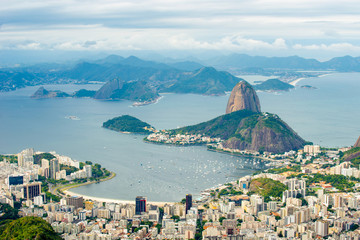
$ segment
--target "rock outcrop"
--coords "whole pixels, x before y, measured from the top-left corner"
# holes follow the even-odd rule
[[[356,147],[360,147],[360,136],[354,145],[354,149]]]
[[[245,81],[240,81],[233,89],[229,98],[226,110],[226,114],[241,110],[247,110],[258,113],[261,112],[260,102],[258,97],[255,91],[250,84]]]

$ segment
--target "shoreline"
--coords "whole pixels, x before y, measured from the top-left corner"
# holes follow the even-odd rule
[[[111,175],[109,177],[102,179],[98,181],[94,181],[76,184],[66,185],[61,185],[57,187],[56,187],[52,190],[53,194],[60,196],[76,196],[83,197],[84,200],[90,200],[100,202],[112,203],[127,204],[135,204],[135,200],[127,200],[119,199],[105,198],[92,196],[81,194],[76,193],[70,190],[71,189],[75,188],[92,184],[95,184],[99,182],[104,182],[112,179],[116,177],[116,173],[112,172],[111,171]],[[165,205],[166,204],[173,204],[176,202],[166,202],[148,201],[149,204],[155,205],[161,207]]]
[[[297,84],[301,81],[305,79],[308,79],[312,77],[306,77],[308,78],[301,77],[303,78],[299,78],[294,80],[290,82],[289,83],[289,84],[294,86],[295,88]],[[323,77],[334,74],[332,73],[324,73],[326,74],[318,75],[317,78],[319,78]]]
[[[66,190],[65,189],[64,194],[71,196],[76,196],[83,197],[84,200],[91,200],[99,202],[113,203],[124,204],[135,204],[135,200],[129,200],[115,199],[98,197],[90,196],[82,194],[78,194],[68,190]],[[163,202],[151,201],[147,201],[148,204],[155,205],[161,207],[165,205],[166,204],[173,204],[176,202]]]
[[[301,82],[299,81],[306,79],[304,78],[299,78],[295,80],[290,82],[289,84],[294,86],[295,88],[297,84],[297,83]]]

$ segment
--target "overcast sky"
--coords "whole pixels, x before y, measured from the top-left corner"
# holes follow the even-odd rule
[[[230,52],[281,56],[285,55],[316,56],[320,57],[349,55],[360,56],[360,1],[356,0],[218,0],[116,0],[97,0],[58,0],[52,1],[26,0],[0,0],[0,49],[55,50],[104,50],[108,51],[125,50],[214,50]]]

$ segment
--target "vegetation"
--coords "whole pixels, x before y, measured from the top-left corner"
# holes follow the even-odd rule
[[[354,147],[356,148],[351,148],[351,149],[343,153],[343,155],[341,159],[341,162],[345,161],[349,161],[351,162],[353,166],[357,166],[358,168],[360,161],[360,147]]]
[[[66,170],[66,175],[70,175],[70,174],[75,172],[78,171],[79,171],[79,169],[75,167],[62,164],[60,164],[60,170]]]
[[[94,98],[99,99],[110,99],[119,100],[124,99],[133,101],[144,102],[148,102],[156,100],[159,96],[157,92],[148,84],[144,81],[138,80],[140,81],[131,81],[127,82],[119,79],[120,78],[116,78],[106,83],[102,88],[100,88],[95,94]]]
[[[173,134],[204,134],[211,137],[218,137],[222,139],[228,139],[236,136],[239,124],[242,120],[251,116],[255,115],[249,122],[250,126],[255,126],[256,122],[256,117],[260,115],[246,110],[241,110],[243,111],[238,111],[223,115],[206,122],[195,125],[172,130]],[[255,123],[253,125],[250,121]],[[247,121],[244,122],[248,123]]]
[[[326,183],[330,184],[334,187],[341,191],[351,190],[351,189],[356,185],[345,177],[347,176],[339,175],[328,175],[316,174],[312,174],[314,175],[310,175],[302,176],[307,178],[306,182],[308,186],[312,184],[313,183],[318,183],[322,181],[326,182]]]
[[[218,71],[211,67],[204,67],[197,70],[186,76],[182,76],[177,82],[164,90],[165,92],[186,93],[190,93],[210,95],[216,95],[225,94],[225,91],[231,91],[232,89],[241,79],[234,76],[226,72]]]
[[[145,134],[151,133],[152,132],[144,128],[151,128],[151,125],[140,120],[134,117],[127,115],[122,115],[124,116],[117,117],[109,120],[103,123],[103,127],[111,130],[123,132],[127,132]]]
[[[79,98],[86,97],[90,97],[90,98],[94,97],[94,96],[96,93],[96,91],[89,90],[83,89],[80,90],[75,92],[74,91],[73,97]]]
[[[17,163],[18,161],[18,159],[17,155],[0,155],[0,162],[4,161],[6,159],[8,162],[13,163]]]
[[[253,192],[258,194],[264,197],[264,199],[266,202],[271,200],[271,197],[275,198],[279,198],[281,197],[283,192],[287,189],[287,186],[283,184],[279,181],[273,180],[269,178],[256,178],[258,179],[253,179],[250,183],[250,189],[249,187],[250,192]]]
[[[233,185],[229,186],[228,187],[221,190],[220,191],[218,194],[218,197],[226,195],[241,195],[244,193],[241,191],[237,191],[231,186]]]
[[[278,153],[300,148],[305,144],[305,141],[301,138],[276,115],[268,113],[265,114],[252,112],[247,110],[241,110],[226,114],[218,117],[206,122],[191,126],[175,129],[169,131],[171,135],[178,134],[200,134],[214,138],[220,138],[226,141],[224,146],[228,145],[232,146],[242,146],[243,149],[249,148],[254,149],[254,146],[259,151],[277,152]],[[271,142],[267,141],[265,135],[271,133],[271,139],[276,139],[276,141]],[[254,141],[254,136],[257,136],[256,146],[252,145]]]
[[[296,172],[301,172],[301,166],[299,165],[294,165],[290,167],[278,168],[268,169],[267,172],[269,173],[278,174],[286,172],[291,172],[289,171]]]
[[[1,227],[0,231],[1,229],[0,239],[8,240],[13,239],[37,239],[56,240],[60,240],[61,238],[53,229],[49,223],[42,219],[38,217],[24,217],[7,223]]]
[[[51,160],[57,157],[55,157],[55,156],[49,153],[40,153],[42,154],[37,154],[33,156],[34,160],[34,164],[38,164],[41,165],[41,161],[42,159]]]
[[[266,81],[261,83],[261,84],[254,85],[254,89],[258,90],[262,90],[264,91],[268,90],[281,91],[287,91],[294,88],[295,87],[290,84],[286,83],[278,79],[270,79]]]
[[[0,225],[2,221],[9,219],[14,220],[18,218],[19,218],[18,211],[19,213],[18,209],[16,209],[12,207],[8,204],[6,204],[0,203]]]

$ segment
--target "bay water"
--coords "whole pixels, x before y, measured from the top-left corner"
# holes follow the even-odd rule
[[[39,151],[53,151],[80,161],[90,161],[98,163],[117,174],[113,180],[72,189],[75,193],[99,197],[132,200],[138,195],[148,196],[149,201],[179,201],[188,193],[196,195],[202,190],[252,173],[258,164],[254,160],[208,151],[202,146],[182,147],[152,144],[143,142],[144,135],[124,134],[101,128],[103,122],[111,118],[125,114],[129,114],[149,123],[158,129],[169,129],[198,123],[209,120],[224,113],[229,95],[223,96],[205,96],[189,94],[163,94],[158,103],[134,108],[129,101],[103,101],[86,98],[42,99],[31,99],[30,96],[37,90],[37,86],[17,90],[12,92],[0,93],[0,154],[17,153],[26,148],[31,147]],[[308,84],[318,89],[306,89],[298,87],[290,92],[272,93],[258,92],[263,111],[277,114],[305,139],[324,146],[331,147],[351,146],[360,134],[359,122],[360,118],[359,104],[360,100],[360,73],[336,73],[325,77],[305,79],[298,83],[298,86]],[[55,85],[43,86],[49,90],[60,90],[71,93],[82,88],[95,90],[102,86],[94,85]],[[66,116],[77,116],[80,120],[67,119]],[[264,76],[258,76],[262,81]]]

